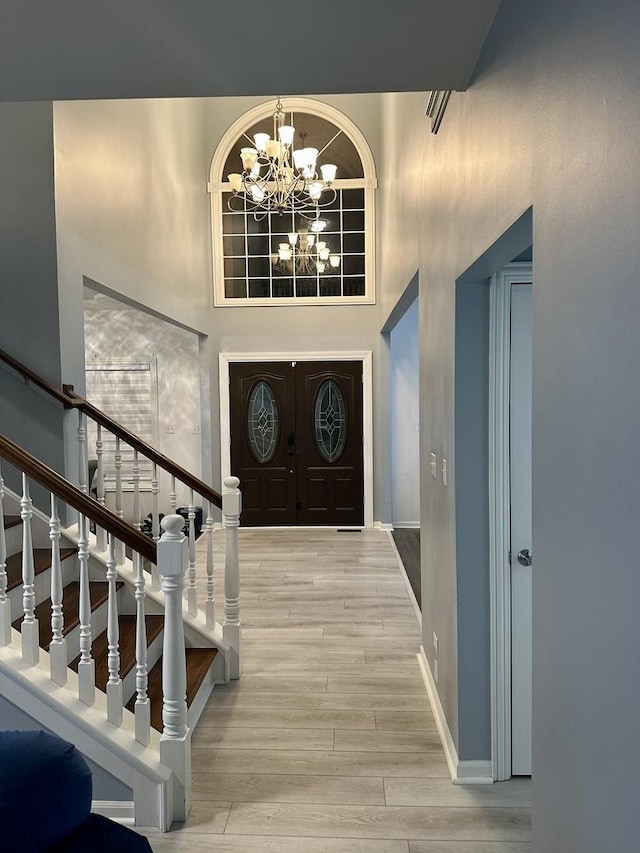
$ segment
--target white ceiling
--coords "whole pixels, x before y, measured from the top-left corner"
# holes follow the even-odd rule
[[[313,5],[285,0],[85,0],[0,0],[0,101],[244,95],[314,94],[463,89],[468,85],[481,48],[500,0],[325,0]]]

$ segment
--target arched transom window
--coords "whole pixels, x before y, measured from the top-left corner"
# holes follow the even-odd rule
[[[293,211],[271,212],[257,211],[244,202],[241,194],[234,197],[228,176],[243,172],[241,149],[254,146],[254,134],[262,132],[272,134],[275,101],[261,105],[243,116],[225,134],[212,160],[209,187],[211,196],[213,267],[216,305],[261,305],[343,303],[369,303],[374,301],[374,193],[376,182],[373,158],[364,136],[346,116],[326,104],[311,99],[290,98],[281,100],[287,119],[295,128],[294,148],[315,147],[319,151],[318,166],[332,162],[338,169],[330,189],[322,193],[320,206]]]

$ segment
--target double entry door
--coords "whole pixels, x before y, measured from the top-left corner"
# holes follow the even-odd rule
[[[362,382],[362,363],[358,361],[289,361],[261,363],[230,363],[231,471],[242,480],[243,506],[240,523],[244,526],[295,525],[359,526],[364,521]]]

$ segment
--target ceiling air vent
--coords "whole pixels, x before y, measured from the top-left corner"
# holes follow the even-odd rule
[[[450,91],[430,91],[425,113],[431,120],[431,130],[435,135],[439,129],[448,103],[452,92]]]

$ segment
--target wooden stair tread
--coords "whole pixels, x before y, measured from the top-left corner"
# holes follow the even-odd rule
[[[19,525],[22,521],[21,516],[17,515],[4,515],[4,525],[5,531]]]
[[[135,664],[136,630],[136,617],[132,615],[120,615],[119,620],[119,633],[120,673],[121,678],[125,677]],[[95,662],[95,683],[97,688],[105,692],[109,675],[108,666],[108,645],[107,632],[105,631],[93,640],[92,649],[92,656]],[[156,615],[147,615],[145,619],[148,647],[155,640],[162,630],[164,625],[164,617]],[[80,654],[69,665],[71,669],[77,672],[80,659]]]
[[[19,552],[7,558],[7,590],[10,590],[22,584],[22,552]],[[34,573],[37,575],[47,570],[51,567],[51,550],[48,548],[33,548],[34,564]],[[68,558],[76,553],[76,549],[72,548],[60,548],[60,557],[61,561]]]
[[[73,630],[79,623],[79,608],[80,586],[78,581],[74,581],[63,588],[63,606],[64,622],[63,635],[65,636]],[[36,606],[35,615],[39,622],[39,644],[43,649],[48,650],[52,638],[51,623],[51,599],[49,598]],[[94,611],[108,600],[108,582],[92,582],[90,584],[91,610]],[[21,616],[11,624],[19,632],[23,617]],[[123,588],[124,583],[120,581],[116,585],[117,589]]]
[[[216,656],[218,650],[214,648],[186,648],[186,663],[187,685],[186,693],[187,707],[190,706],[198,691]],[[161,733],[163,728],[162,719],[162,659],[160,659],[150,671],[148,679],[148,695],[151,705],[150,710],[151,726]],[[135,706],[136,694],[127,703],[126,708],[133,712]]]

